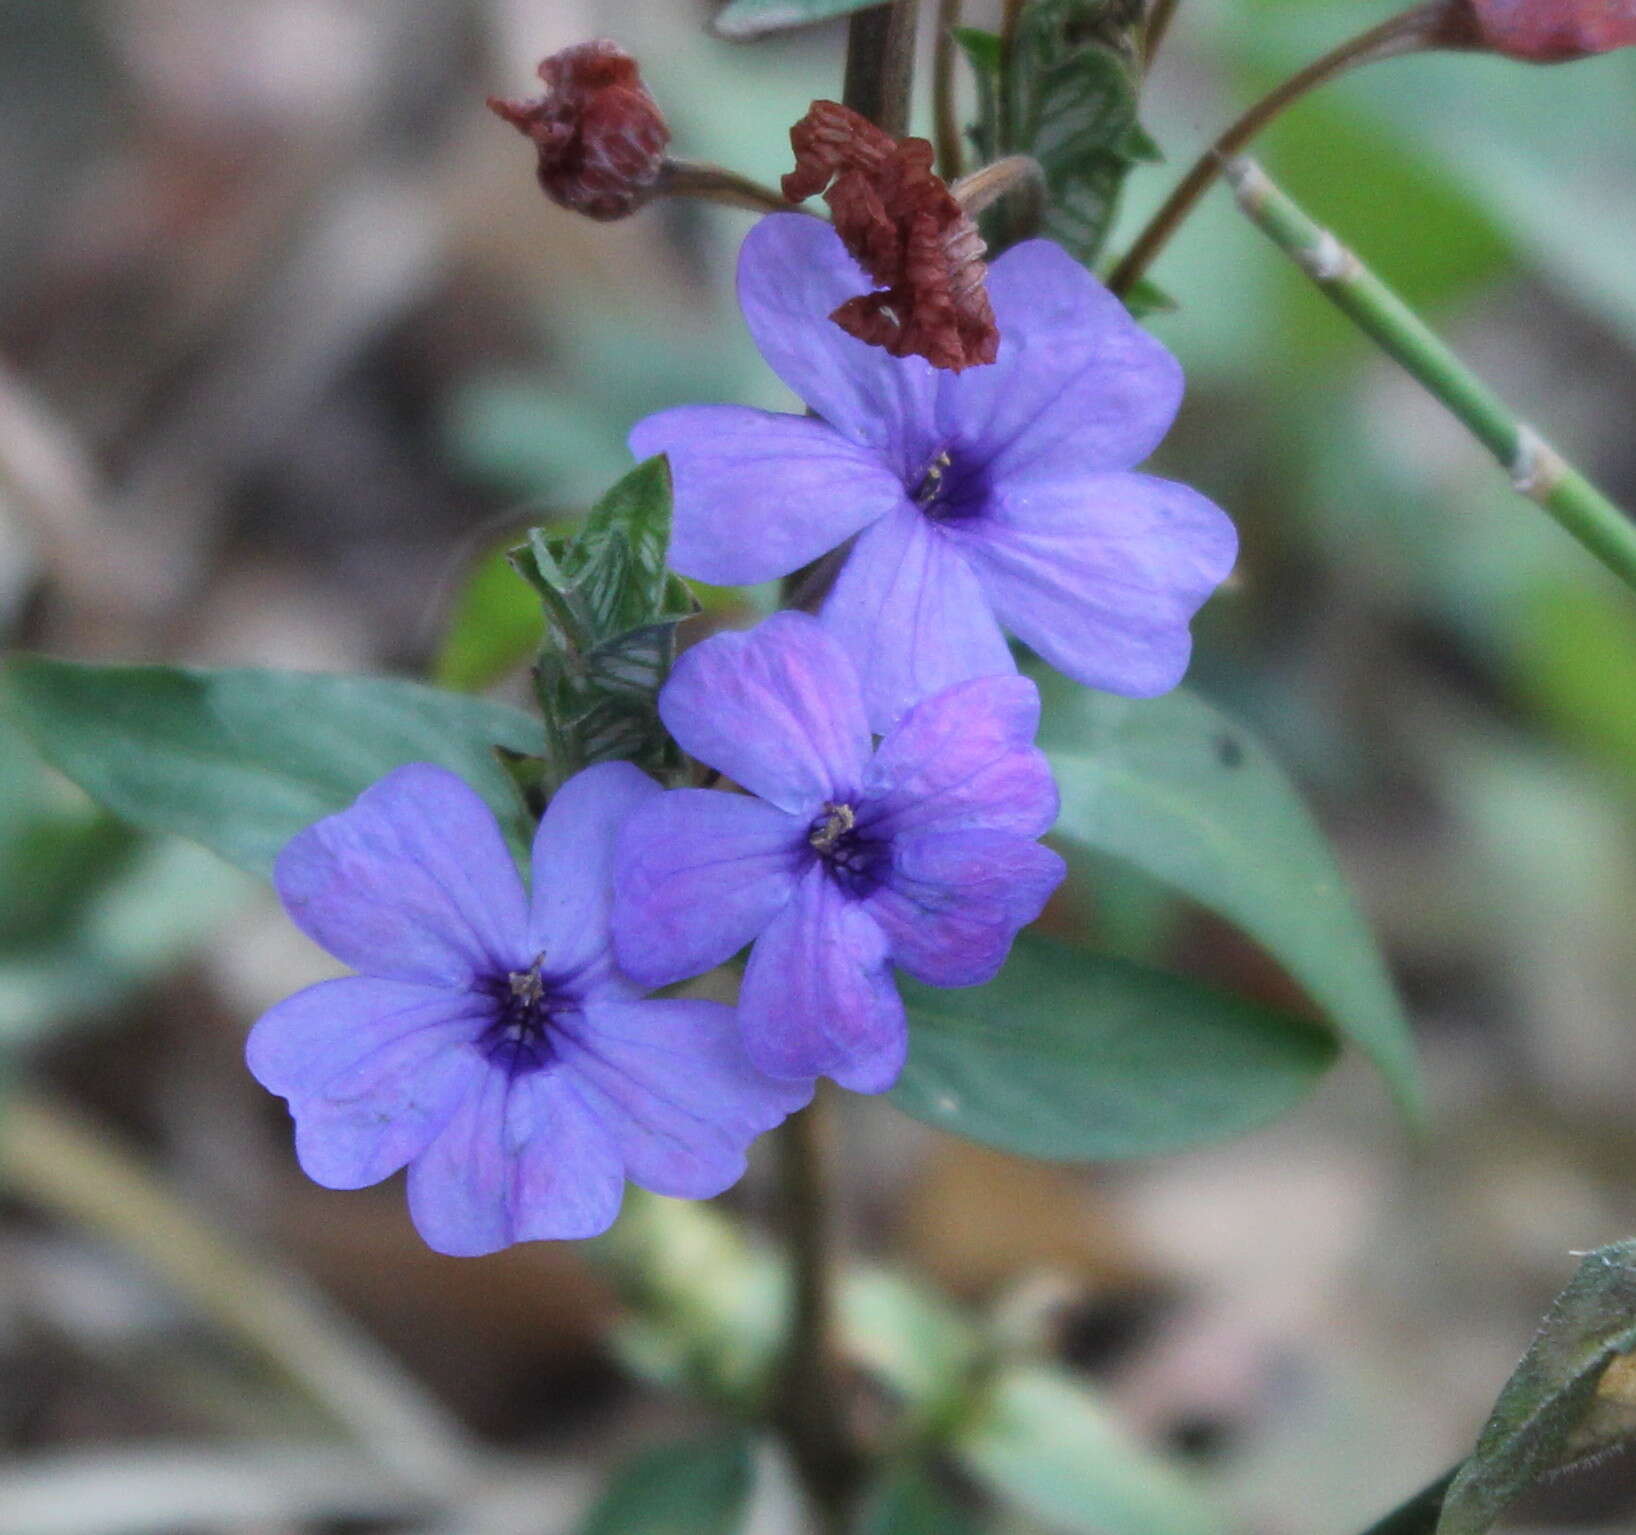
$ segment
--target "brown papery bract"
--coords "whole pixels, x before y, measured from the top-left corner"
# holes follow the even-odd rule
[[[489,108],[536,144],[540,186],[553,201],[600,221],[619,219],[635,211],[652,196],[662,170],[670,134],[661,110],[642,82],[636,61],[615,43],[602,39],[571,47],[544,59],[537,70],[547,89],[541,97],[515,101],[488,98]]]
[[[895,139],[858,113],[833,101],[815,101],[807,115],[790,130],[797,168],[783,178],[782,191],[794,203],[822,192],[842,241],[880,289],[848,299],[830,317],[847,332],[896,356],[919,355],[938,367],[954,371],[994,361],[1000,338],[985,288],[984,245],[972,220],[933,169],[933,146],[921,138]]]

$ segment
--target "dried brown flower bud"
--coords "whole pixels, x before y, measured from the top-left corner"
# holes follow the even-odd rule
[[[1441,41],[1448,46],[1485,50],[1536,63],[1562,62],[1636,44],[1636,0],[1452,0],[1443,7]]]
[[[842,241],[881,289],[847,300],[831,316],[844,330],[897,356],[920,355],[938,367],[956,371],[996,359],[999,335],[985,289],[984,245],[971,219],[932,169],[933,149],[924,138],[895,139],[854,111],[833,101],[815,101],[807,115],[790,130],[797,168],[782,179],[782,191],[794,203],[822,191]]]
[[[537,70],[547,92],[538,98],[514,101],[488,98],[489,108],[532,140],[538,151],[538,180],[552,201],[601,221],[622,218],[637,210],[653,193],[662,169],[670,132],[659,107],[641,81],[636,61],[615,43],[602,39],[567,48],[543,60]]]

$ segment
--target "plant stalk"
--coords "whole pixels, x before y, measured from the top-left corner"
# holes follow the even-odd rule
[[[716,164],[666,158],[662,166],[657,189],[660,195],[686,196],[758,212],[782,212],[801,211],[776,190]]]
[[[790,1318],[788,1343],[775,1389],[774,1413],[788,1444],[797,1472],[828,1532],[845,1532],[859,1477],[859,1457],[851,1441],[833,1344],[835,1324],[832,1210],[826,1176],[828,1143],[824,1099],[786,1120],[777,1133],[780,1203],[787,1239],[790,1268]]]
[[[1443,0],[1427,0],[1362,33],[1300,70],[1255,104],[1221,134],[1182,179],[1108,277],[1108,287],[1120,298],[1129,293],[1220,173],[1225,160],[1241,151],[1258,133],[1294,103],[1323,84],[1364,63],[1417,51],[1436,44],[1446,17]],[[1147,45],[1149,59],[1156,44],[1150,32]]]
[[[938,170],[944,181],[952,183],[964,174],[964,146],[958,118],[955,83],[958,46],[954,33],[961,23],[962,0],[938,0],[934,46],[933,102],[934,138]]]
[[[1391,289],[1330,233],[1316,224],[1248,157],[1231,161],[1224,170],[1246,215],[1312,279],[1327,298],[1454,414],[1509,473],[1514,487],[1539,505],[1624,583],[1636,590],[1636,523],[1507,407]]]
[[[1178,0],[1151,0],[1143,25],[1141,42],[1144,67],[1151,66],[1168,31],[1178,4]]]
[[[849,20],[842,102],[896,138],[907,132],[913,70],[918,0],[892,0],[891,4],[858,12]]]
[[[857,13],[849,20],[843,83],[843,103],[895,136],[902,136],[907,128],[912,84],[918,0],[895,0],[891,4]],[[844,550],[837,550],[782,578],[781,605],[816,612],[845,559]]]

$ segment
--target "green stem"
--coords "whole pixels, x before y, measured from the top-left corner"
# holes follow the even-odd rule
[[[1366,1530],[1362,1535],[1433,1535],[1440,1516],[1446,1493],[1461,1467],[1456,1465]]]
[[[1327,297],[1454,414],[1507,470],[1516,489],[1541,505],[1558,523],[1626,584],[1636,589],[1636,523],[1526,425],[1450,350],[1402,300],[1327,231],[1318,226],[1247,157],[1230,161],[1224,170],[1246,215],[1301,267]]]
[[[1440,0],[1428,0],[1358,35],[1291,76],[1224,130],[1182,179],[1108,277],[1108,288],[1119,297],[1129,293],[1219,174],[1226,159],[1242,150],[1258,133],[1291,105],[1323,84],[1364,63],[1432,46],[1446,9]],[[1149,58],[1157,42],[1149,35]]]

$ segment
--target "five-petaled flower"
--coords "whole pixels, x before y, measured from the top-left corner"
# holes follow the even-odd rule
[[[725,585],[761,582],[792,571],[857,536],[819,616],[859,668],[871,726],[881,732],[918,699],[967,678],[1015,671],[1001,624],[1075,681],[1129,696],[1152,696],[1174,687],[1188,665],[1191,617],[1235,561],[1236,533],[1223,511],[1187,486],[1130,471],[1153,451],[1174,418],[1184,386],[1178,364],[1081,265],[1046,240],[1022,243],[991,264],[987,287],[1002,337],[997,362],[952,375],[914,357],[894,357],[843,332],[828,317],[869,283],[830,227],[793,213],[767,217],[750,232],[739,260],[739,299],[766,362],[822,419],[724,405],[675,407],[638,423],[630,442],[639,457],[668,453],[676,488],[671,562],[682,574]]]
[[[246,1054],[258,1081],[290,1100],[300,1164],[316,1182],[335,1189],[369,1186],[407,1165],[410,1214],[428,1244],[446,1254],[480,1255],[526,1239],[586,1237],[607,1229],[618,1211],[626,1178],[662,1194],[708,1198],[742,1176],[748,1142],[810,1098],[811,1084],[769,1080],[751,1068],[730,1008],[706,1000],[647,1000],[613,963],[608,927],[612,838],[625,816],[663,791],[629,763],[608,763],[581,772],[555,795],[534,839],[530,899],[491,812],[463,780],[431,764],[396,769],[345,810],[299,833],[279,855],[275,883],[301,930],[362,974],[316,984],[272,1008],[254,1027]]]
[[[738,1012],[751,1060],[769,1075],[798,1079],[824,1074],[859,1092],[891,1087],[906,1059],[907,1029],[891,966],[933,986],[973,986],[995,976],[1018,929],[1035,919],[1066,871],[1060,857],[1036,841],[1057,816],[1058,795],[1045,758],[1032,744],[1040,712],[1034,683],[1016,674],[965,680],[908,709],[873,751],[858,678],[844,648],[812,618],[793,612],[773,616],[748,633],[719,633],[683,655],[660,697],[660,714],[682,748],[750,792],[676,789],[637,808],[618,835],[613,930],[621,967],[654,986],[704,972],[752,942]]]

